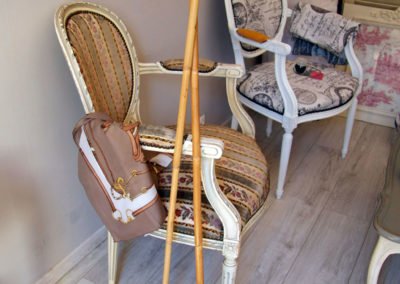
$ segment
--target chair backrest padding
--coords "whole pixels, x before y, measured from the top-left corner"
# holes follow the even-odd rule
[[[95,110],[107,113],[114,121],[123,122],[129,107],[133,92],[134,80],[131,58],[127,44],[121,34],[121,32],[113,22],[104,16],[90,11],[79,11],[67,17],[65,26],[68,38],[77,61]]]
[[[276,34],[280,25],[282,13],[282,4],[281,0],[232,0],[233,11],[235,22],[236,28],[239,28],[251,30],[267,35],[269,38],[273,38]],[[251,47],[247,45],[241,45],[245,49],[256,49]]]

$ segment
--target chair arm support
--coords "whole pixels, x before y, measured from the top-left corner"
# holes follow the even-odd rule
[[[292,118],[296,118],[298,115],[298,110],[297,99],[291,87],[287,77],[286,70],[286,56],[281,55],[279,54],[275,54],[275,73],[277,82],[280,92],[282,96],[284,107],[284,119],[288,118],[293,121]],[[293,129],[297,126],[295,125],[289,126],[294,128]],[[283,123],[286,124],[288,123]]]
[[[221,190],[218,184],[215,173],[215,159],[209,158],[203,158],[201,162],[202,166],[202,175],[203,187],[208,200],[222,222],[224,230],[224,238],[223,255],[226,256],[228,255],[234,258],[238,257],[238,250],[234,247],[239,245],[241,226],[241,218],[239,213],[237,210]]]
[[[141,145],[144,150],[167,153],[174,153],[175,137],[175,130],[165,127],[160,126],[144,125],[140,125],[139,130],[139,140]],[[222,141],[218,139],[202,137],[200,142],[201,146],[201,157],[216,159],[219,159],[222,155],[224,145]],[[183,144],[182,153],[185,155],[192,155],[192,144],[191,140],[192,136],[188,135]]]
[[[215,67],[212,71],[208,72],[199,72],[200,77],[201,76],[224,77],[231,78],[240,78],[244,75],[244,70],[242,66],[234,64],[216,63]],[[139,72],[141,75],[150,74],[165,74],[182,75],[182,68],[179,70],[170,70],[166,68],[159,61],[154,63],[139,63]],[[183,58],[182,60],[182,67],[183,65]],[[175,60],[181,60],[180,58]],[[200,58],[200,63],[202,60]]]
[[[359,82],[359,85],[355,93],[356,97],[360,92],[362,87],[363,77],[363,70],[361,65],[358,59],[355,54],[353,47],[353,38],[351,37],[345,47],[345,54],[349,64],[352,72],[352,76],[358,78]]]
[[[274,39],[271,39],[265,42],[261,43],[251,40],[242,36],[238,34],[236,29],[236,31],[232,34],[240,41],[258,48],[270,51],[276,54],[279,54],[285,56],[289,55],[291,53],[291,49],[290,45],[287,44]]]

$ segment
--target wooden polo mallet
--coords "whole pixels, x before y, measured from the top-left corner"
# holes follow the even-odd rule
[[[172,244],[176,203],[180,165],[181,159],[187,101],[189,89],[189,84],[191,79],[191,97],[192,103],[191,107],[192,115],[192,134],[193,156],[193,204],[196,266],[196,282],[199,284],[204,284],[203,265],[202,240],[201,198],[201,167],[199,117],[198,69],[198,33],[197,28],[199,0],[190,0],[189,18],[187,31],[180,96],[174,153],[171,185],[167,229],[163,278],[163,284],[168,284],[169,279]]]

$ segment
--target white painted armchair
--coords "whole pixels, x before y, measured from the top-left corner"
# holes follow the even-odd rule
[[[245,68],[245,58],[253,58],[268,51],[274,54],[274,62],[264,63],[248,68],[244,77],[238,80],[237,95],[242,104],[269,118],[267,126],[267,136],[271,135],[272,120],[281,123],[285,132],[283,136],[278,181],[276,192],[277,199],[282,197],[293,137],[292,133],[298,124],[331,117],[349,109],[341,156],[346,157],[357,105],[357,97],[360,91],[362,79],[362,68],[353,51],[353,37],[348,35],[348,41],[343,43],[339,36],[335,44],[344,46],[344,52],[352,71],[351,75],[329,66],[307,62],[307,73],[302,74],[294,69],[296,62],[285,59],[291,52],[291,48],[288,44],[281,42],[287,20],[293,13],[287,6],[287,0],[225,0],[226,15],[235,57],[235,62]],[[333,16],[326,24],[327,30],[322,30],[322,21],[315,20],[315,16],[323,13],[307,6],[310,16],[301,20],[316,28],[311,33],[320,35],[324,40],[336,39],[336,34],[332,33],[336,23],[335,19],[338,15],[332,13],[324,19]],[[314,70],[323,73],[322,81],[306,75]],[[237,129],[239,119],[234,115],[232,121],[232,128]],[[258,36],[243,36],[243,29]],[[298,32],[302,33],[310,27],[299,26]],[[338,24],[349,23],[344,20]]]
[[[233,283],[235,279],[240,240],[264,209],[269,187],[268,166],[260,149],[254,141],[254,124],[237,100],[235,93],[236,80],[243,75],[243,68],[237,65],[216,63],[202,59],[199,68],[200,75],[226,78],[227,98],[233,113],[240,123],[243,133],[225,127],[206,125],[201,126],[201,144],[203,193],[202,204],[203,228],[203,247],[212,249],[221,250],[226,259],[223,264],[222,283]],[[125,26],[117,16],[105,8],[91,3],[70,3],[60,7],[55,16],[55,24],[57,35],[76,85],[86,113],[97,111],[107,112],[115,121],[141,121],[139,109],[139,85],[140,75],[155,73],[177,75],[182,74],[182,60],[170,60],[153,63],[139,63],[131,39]],[[174,241],[185,244],[194,245],[192,213],[193,213],[192,196],[191,142],[189,137],[183,145],[183,157],[180,174],[174,237]],[[168,153],[174,153],[174,128],[141,125],[139,130],[140,134],[140,142],[144,150]],[[172,167],[166,167],[159,174],[157,188],[163,204],[168,208],[170,182]],[[109,272],[109,283],[114,283],[116,278],[117,250],[117,242],[122,240],[115,239],[109,232],[108,238]],[[164,239],[166,233],[165,226],[149,235]],[[189,126],[185,131],[190,132]]]

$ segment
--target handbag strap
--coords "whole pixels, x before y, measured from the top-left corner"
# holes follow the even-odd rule
[[[109,121],[113,120],[105,113],[101,112],[95,112],[87,114],[77,122],[73,129],[72,134],[76,143],[78,144],[79,142],[78,140],[80,136],[81,128],[84,125],[88,123],[92,120],[96,119],[100,119],[105,121]]]

